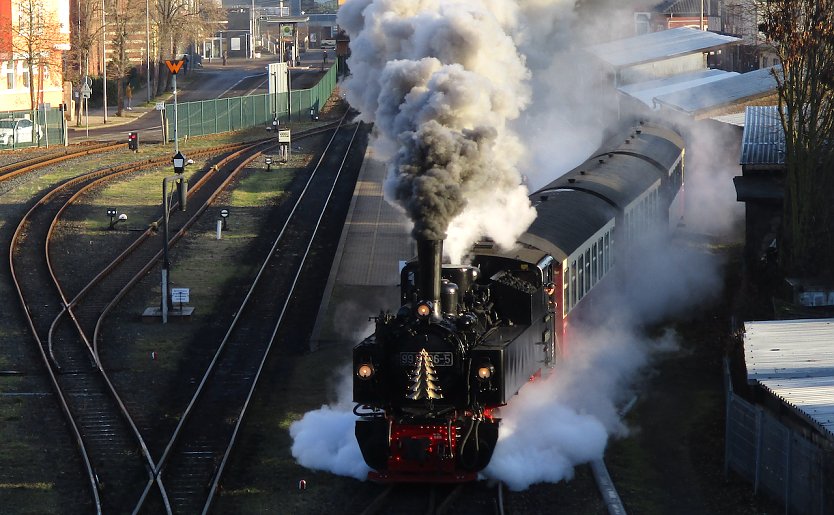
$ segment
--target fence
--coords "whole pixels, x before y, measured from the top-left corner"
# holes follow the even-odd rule
[[[725,468],[733,470],[752,483],[756,492],[762,491],[784,503],[785,513],[834,515],[834,465],[831,461],[831,454],[786,426],[759,406],[751,404],[734,393],[728,365],[725,360],[726,419],[725,452]]]
[[[8,111],[0,113],[0,149],[4,150],[37,146],[64,145],[66,138],[64,113],[58,108],[47,107],[35,110]]]
[[[275,115],[280,120],[310,120],[311,109],[316,115],[335,89],[338,71],[336,66],[332,66],[316,85],[309,89],[293,90],[288,93],[252,95],[191,102],[177,103],[177,137],[207,135],[253,127],[270,125]],[[165,109],[167,121],[167,139],[172,142],[174,135],[174,104],[166,104]]]

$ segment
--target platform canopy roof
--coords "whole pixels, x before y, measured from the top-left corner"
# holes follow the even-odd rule
[[[744,344],[748,381],[759,384],[818,428],[829,438],[834,438],[834,342],[834,319],[812,319],[745,322]]]
[[[654,32],[600,44],[589,47],[589,51],[603,61],[616,68],[620,68],[664,60],[696,53],[713,51],[741,40],[739,38],[686,27]]]
[[[627,85],[619,87],[618,91],[640,101],[650,107],[656,107],[654,99],[661,96],[717,81],[733,76],[740,75],[737,73],[714,69],[703,69],[692,72],[685,73]]]
[[[692,87],[654,97],[654,102],[659,106],[684,113],[694,117],[704,116],[710,112],[730,106],[752,101],[777,93],[777,83],[773,73],[773,68],[769,67],[742,74],[728,75],[722,80],[696,85]]]

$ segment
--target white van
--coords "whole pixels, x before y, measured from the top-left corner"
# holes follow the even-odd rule
[[[333,39],[322,39],[320,47],[323,49],[335,49],[336,47],[336,41]]]

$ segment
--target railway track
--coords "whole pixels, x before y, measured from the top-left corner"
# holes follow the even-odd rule
[[[415,514],[436,515],[445,515],[455,513],[501,515],[505,514],[503,490],[503,484],[499,482],[491,487],[480,482],[452,485],[412,485],[400,484],[386,487],[373,499],[368,504],[360,515],[396,514],[401,515]]]
[[[167,445],[155,471],[155,480],[165,508],[172,513],[206,513],[211,506],[228,460],[234,447],[242,422],[266,360],[274,345],[306,260],[359,126],[355,125],[336,130],[321,159],[308,179],[276,237],[242,303]],[[149,480],[142,501],[133,512],[156,513],[160,508],[153,503],[161,501],[149,496],[153,485]],[[349,130],[350,138],[338,134]]]
[[[26,159],[19,160],[8,164],[0,165],[0,182],[64,161],[94,154],[106,152],[123,148],[123,143],[97,143],[93,144],[70,147],[63,147],[58,151]]]
[[[97,347],[97,338],[102,320],[108,311],[118,300],[159,258],[158,243],[147,244],[156,235],[149,229],[93,278],[80,281],[83,286],[64,286],[78,281],[59,281],[52,264],[56,251],[50,248],[50,241],[57,222],[68,206],[82,195],[112,179],[132,173],[141,168],[168,164],[167,158],[90,172],[57,186],[42,196],[18,224],[10,247],[9,260],[12,276],[30,328],[61,407],[72,429],[91,494],[88,502],[91,512],[120,511],[141,497],[142,486],[153,482],[158,469],[142,436],[151,422],[140,417],[144,410],[123,403],[102,365]],[[201,206],[187,222],[172,216],[172,243],[182,236],[184,231],[228,184],[235,173],[216,173],[225,166],[239,170],[268,144],[261,141],[245,150],[239,150],[220,163],[203,171],[191,188],[188,204]],[[26,162],[32,169],[49,165],[55,161],[34,159]],[[243,149],[244,145],[236,144],[221,149],[192,153],[195,157],[203,153]],[[295,136],[313,135],[333,128],[325,126]],[[161,497],[165,498],[164,487],[160,484]],[[105,149],[116,146],[103,145],[95,148]]]
[[[93,171],[63,183],[43,195],[18,224],[10,246],[9,261],[13,279],[29,325],[62,409],[68,419],[82,458],[91,493],[91,506],[97,513],[106,508],[118,507],[131,485],[141,484],[140,478],[146,477],[153,468],[153,462],[147,447],[133,421],[100,368],[98,359],[80,319],[67,309],[72,306],[55,275],[49,250],[49,241],[56,222],[67,205],[84,192],[99,186],[102,182],[134,172],[144,167],[157,166],[167,162],[167,157],[146,162]],[[72,324],[61,324],[62,318],[69,312]]]

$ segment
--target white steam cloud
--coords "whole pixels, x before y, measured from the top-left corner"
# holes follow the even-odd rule
[[[291,424],[290,432],[293,442],[290,452],[299,464],[310,469],[325,470],[336,474],[365,480],[370,469],[365,463],[355,436],[354,429],[357,418],[352,411],[352,375],[350,367],[346,367],[339,376],[337,393],[338,399],[334,405],[324,405],[319,409],[308,412],[298,421]]]
[[[575,466],[602,458],[609,436],[626,436],[629,432],[617,410],[634,394],[633,383],[651,365],[652,357],[678,348],[676,335],[669,330],[654,340],[645,336],[641,326],[693,310],[719,293],[721,284],[720,260],[698,248],[685,245],[670,245],[667,239],[659,238],[649,244],[643,261],[632,265],[622,290],[597,299],[599,319],[589,320],[585,326],[570,328],[571,337],[566,358],[547,379],[526,385],[499,414],[502,418],[498,444],[492,460],[482,475],[502,481],[512,490],[524,490],[532,484],[572,479]]]
[[[534,214],[521,183],[521,169],[531,187],[539,187],[588,157],[599,145],[617,113],[612,100],[600,92],[606,79],[576,52],[581,46],[632,34],[611,32],[611,19],[630,19],[634,2],[627,0],[445,0],[349,0],[340,8],[338,21],[351,37],[350,77],[343,84],[348,99],[366,121],[375,122],[377,155],[391,158],[385,194],[405,209],[413,220],[415,236],[448,237],[443,248],[456,261],[477,238],[486,235],[508,248],[528,226]],[[537,483],[571,479],[575,466],[603,456],[608,438],[629,433],[616,409],[630,397],[635,379],[652,364],[652,355],[677,348],[673,332],[652,340],[644,336],[642,326],[697,308],[720,292],[721,261],[684,236],[674,245],[660,238],[630,267],[622,292],[596,304],[605,316],[589,325],[593,331],[572,326],[569,353],[551,377],[527,385],[501,412],[502,421],[497,449],[483,476],[504,481],[516,491]],[[291,427],[293,457],[303,466],[363,479],[368,471],[354,437],[350,370],[340,378],[340,402],[309,413]],[[687,202],[687,228],[719,233],[732,225],[740,211],[726,194],[736,165],[703,162],[687,173],[687,195],[703,207]],[[715,141],[698,136],[697,141],[713,141],[706,152],[715,157]],[[689,146],[686,158],[705,150]]]

